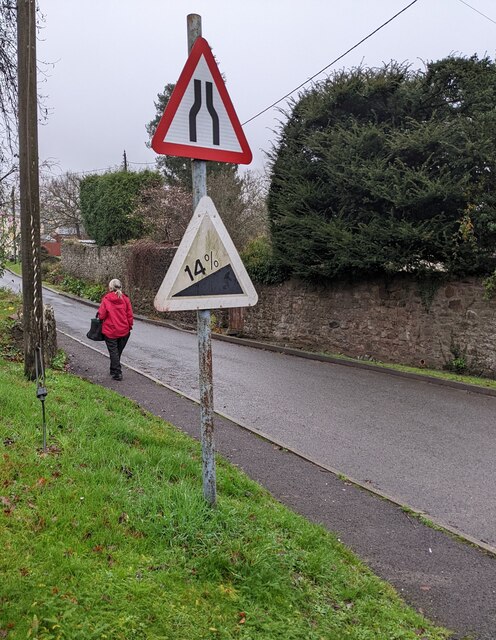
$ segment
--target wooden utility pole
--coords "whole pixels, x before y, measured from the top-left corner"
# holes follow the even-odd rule
[[[40,224],[37,105],[36,52],[36,0],[17,0],[18,72],[19,155],[20,187],[20,212],[23,294],[24,371],[26,377],[31,380],[36,379],[36,359],[37,351],[43,353],[43,307],[40,262]]]
[[[123,171],[126,172],[128,171],[128,165],[126,152],[124,149],[123,156]]]
[[[13,253],[13,262],[17,264],[17,226],[16,213],[15,192],[15,188],[16,187],[12,186],[11,195],[12,219],[12,231]]]

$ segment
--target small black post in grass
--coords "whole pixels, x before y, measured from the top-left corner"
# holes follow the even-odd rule
[[[42,404],[42,421],[43,443],[43,452],[46,453],[46,428],[45,405],[45,399],[47,395],[47,390],[45,384],[45,375],[43,359],[43,355],[41,347],[37,347],[35,353],[36,380],[37,384],[37,390],[36,394]]]

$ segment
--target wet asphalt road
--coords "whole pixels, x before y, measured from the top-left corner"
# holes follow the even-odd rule
[[[328,467],[375,488],[461,532],[496,547],[496,398],[366,370],[319,362],[223,342],[214,341],[214,402],[217,410]],[[138,321],[121,360],[192,397],[198,398],[198,356],[196,335]],[[90,307],[44,290],[44,301],[54,306],[58,328],[84,341],[93,311]],[[19,279],[7,273],[0,280],[0,286],[19,287]],[[87,342],[105,352],[105,345]]]

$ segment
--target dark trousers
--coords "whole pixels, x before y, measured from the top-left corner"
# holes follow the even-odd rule
[[[110,375],[122,375],[122,371],[121,367],[120,358],[129,338],[130,334],[119,338],[109,338],[105,336],[105,341],[110,357]]]

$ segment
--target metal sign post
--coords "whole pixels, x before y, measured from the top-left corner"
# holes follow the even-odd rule
[[[210,505],[214,506],[216,502],[216,483],[214,437],[213,406],[212,348],[211,341],[211,311],[207,309],[197,311],[197,323],[199,358],[199,373],[202,457],[203,483],[203,493],[206,500]],[[192,165],[193,200],[193,211],[195,210],[201,198],[207,194],[206,171],[206,160],[193,160]],[[197,38],[202,36],[201,16],[190,13],[187,17],[188,43],[188,54],[190,53]]]
[[[159,311],[197,310],[203,487],[204,498],[213,506],[216,502],[216,485],[214,441],[211,327],[211,309],[256,305],[258,296],[230,237],[212,201],[206,194],[206,161],[250,164],[252,155],[219,70],[207,41],[202,38],[201,16],[191,13],[187,18],[187,28],[189,57],[152,138],[152,147],[157,153],[192,158],[193,216],[154,301],[155,308]]]

